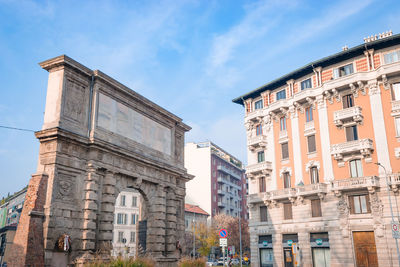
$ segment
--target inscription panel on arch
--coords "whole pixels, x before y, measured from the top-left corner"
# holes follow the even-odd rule
[[[151,148],[169,155],[171,155],[172,139],[172,130],[151,119],[105,95],[100,93],[98,98],[99,103],[97,121],[97,126],[125,137]]]

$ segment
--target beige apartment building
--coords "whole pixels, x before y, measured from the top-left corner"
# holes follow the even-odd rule
[[[248,162],[246,173],[249,180],[249,199],[252,266],[333,266],[399,266],[395,240],[392,236],[390,200],[393,205],[395,221],[398,221],[400,169],[400,37],[389,32],[366,38],[363,43],[353,48],[344,47],[341,52],[310,63],[233,100],[245,107],[245,124],[247,132]],[[389,181],[390,189],[389,194],[385,179]]]

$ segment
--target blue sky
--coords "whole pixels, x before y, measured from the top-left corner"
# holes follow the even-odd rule
[[[346,44],[350,47],[363,43],[363,37],[392,29],[394,33],[400,33],[400,1],[347,0],[329,1],[302,1],[298,0],[268,1],[215,1],[209,0],[195,1],[17,1],[0,0],[0,125],[39,130],[42,126],[48,73],[40,68],[37,63],[62,54],[66,54],[92,69],[99,69],[180,117],[194,129],[186,136],[186,141],[198,141],[211,140],[246,162],[246,141],[243,123],[244,111],[242,107],[232,103],[232,99],[314,60],[336,53]],[[28,183],[31,174],[35,173],[39,147],[33,133],[0,129],[0,196],[17,191]]]

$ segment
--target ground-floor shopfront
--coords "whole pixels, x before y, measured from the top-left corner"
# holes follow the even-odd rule
[[[252,266],[269,267],[275,266],[290,267],[300,266],[305,267],[373,267],[378,266],[382,267],[399,266],[395,240],[392,236],[391,225],[392,218],[386,191],[357,190],[341,192],[329,192],[319,196],[318,212],[314,211],[315,195],[308,198],[284,199],[280,201],[270,202],[264,201],[257,205],[251,205],[250,216],[250,227]],[[393,206],[400,197],[392,194]]]

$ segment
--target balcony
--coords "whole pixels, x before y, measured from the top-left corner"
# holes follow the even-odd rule
[[[269,196],[269,200],[275,200],[288,199],[295,198],[296,196],[296,191],[298,191],[294,188],[283,188],[285,189],[276,190],[268,192]]]
[[[314,184],[310,184],[296,187],[298,197],[299,196],[307,196],[316,195],[321,196],[326,194],[327,192],[327,184],[323,183],[318,183]]]
[[[271,162],[265,161],[264,162],[256,163],[257,164],[248,165],[246,168],[246,173],[249,178],[251,178],[257,175],[268,175],[272,170],[272,166]]]
[[[263,148],[265,149],[267,145],[267,137],[263,135],[257,135],[259,136],[252,137],[248,139],[248,144],[249,148],[252,152],[257,148]]]
[[[218,165],[217,167],[217,171],[218,170],[230,175],[231,176],[237,179],[241,180],[241,175],[236,173],[228,168],[222,165]]]
[[[251,112],[247,114],[246,119],[247,120],[256,121],[260,121],[263,116],[263,109],[258,109],[256,110]]]
[[[347,122],[352,122],[361,123],[363,120],[362,112],[362,108],[358,106],[353,106],[355,107],[352,107],[340,110],[334,112],[334,123],[337,127],[341,128]]]
[[[400,173],[396,173],[388,175],[388,179],[391,189],[395,192],[397,192],[400,186]]]
[[[218,189],[217,192],[219,195],[224,195],[225,193],[222,189]]]
[[[336,195],[340,195],[342,191],[349,191],[363,189],[368,189],[369,192],[374,192],[375,188],[379,186],[379,178],[375,176],[369,176],[365,177],[360,177],[350,178],[342,180],[336,180],[332,182],[332,189],[335,193]]]
[[[311,121],[307,122],[306,121],[305,126],[304,133],[305,135],[309,135],[315,133],[315,131],[314,120]]]
[[[266,193],[254,193],[256,194],[252,194],[248,195],[248,204],[252,204],[259,203],[263,202]]]
[[[358,139],[360,140],[356,140],[342,143],[338,144],[332,145],[330,150],[335,159],[338,161],[340,166],[344,165],[343,159],[346,155],[351,154],[357,153],[363,155],[367,163],[368,162],[372,160],[370,156],[374,149],[373,145],[373,141],[370,139]]]
[[[400,100],[396,100],[398,101],[393,101],[391,102],[392,108],[391,114],[392,116],[396,116],[400,114]]]
[[[225,207],[225,203],[221,201],[218,201],[217,205],[219,205],[217,206],[221,208],[222,206],[222,208]]]

